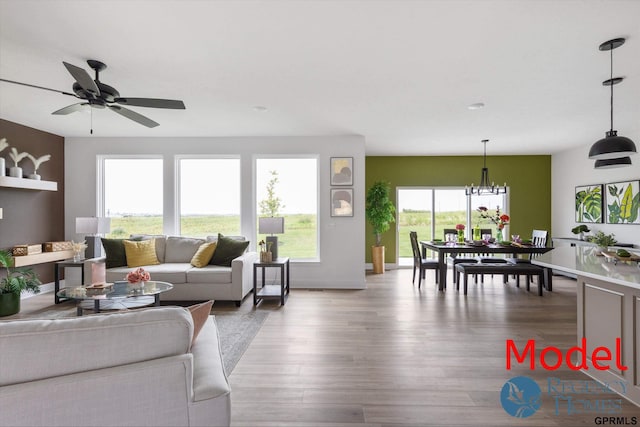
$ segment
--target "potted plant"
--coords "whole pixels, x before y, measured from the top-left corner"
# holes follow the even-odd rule
[[[6,268],[6,276],[0,279],[0,317],[16,314],[20,311],[20,296],[23,291],[29,291],[36,294],[40,292],[39,286],[41,283],[36,274],[32,268],[18,268],[12,267],[13,263],[13,257],[8,251],[0,250],[0,267]]]
[[[395,221],[395,207],[389,198],[390,188],[389,184],[385,182],[380,181],[374,183],[367,193],[365,210],[367,218],[373,229],[375,237],[375,244],[372,248],[372,252],[373,272],[377,274],[384,273],[385,248],[382,244],[380,236],[390,228],[390,224]]]
[[[606,234],[599,230],[595,235],[588,237],[588,241],[597,245],[598,246],[596,254],[602,254],[602,252],[608,251],[608,247],[613,245],[618,241],[614,238],[614,234]]]
[[[571,230],[573,234],[579,235],[579,238],[581,241],[584,240],[584,234],[585,232],[589,232],[590,230],[586,225],[582,224],[576,227],[575,227]]]

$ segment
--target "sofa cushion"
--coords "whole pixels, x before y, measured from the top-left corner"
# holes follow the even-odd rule
[[[112,239],[102,238],[101,241],[106,255],[106,259],[105,263],[107,269],[118,267],[126,266],[127,265],[125,248],[124,247],[123,239]]]
[[[193,268],[190,263],[163,263],[155,265],[144,266],[144,269],[150,274],[151,280],[162,281],[168,282],[172,284],[183,284],[187,282],[187,271]],[[134,270],[135,268],[121,267],[106,270],[106,281],[109,282],[124,280],[127,273]]]
[[[188,283],[200,283],[223,284],[232,283],[232,267],[208,265],[202,268],[191,268],[186,273]]]
[[[137,240],[141,241],[155,239],[155,243],[156,253],[157,258],[160,263],[165,262],[165,255],[166,237],[168,236],[162,235],[140,234],[130,234],[130,240]]]
[[[188,353],[191,345],[193,330],[193,320],[188,310],[180,307],[159,307],[112,314],[50,320],[23,320],[7,322],[0,322],[0,348],[2,348],[2,363],[0,363],[0,386],[82,372]],[[100,351],[91,351],[96,345],[100,347]],[[51,359],[53,354],[57,356],[54,364]],[[29,368],[15,369],[20,366]]]
[[[188,307],[193,319],[194,328],[192,340],[192,346],[195,341],[199,333],[203,327],[208,318],[211,313],[211,309],[214,302],[213,300],[209,300],[209,301],[194,305]]]
[[[191,264],[195,267],[201,268],[208,265],[216,249],[217,243],[215,242],[206,242],[201,245],[191,260]]]
[[[124,244],[127,262],[127,267],[138,267],[159,264],[156,253],[155,239],[140,241],[134,241],[124,240]]]
[[[189,263],[199,248],[205,241],[202,239],[174,236],[169,236],[166,241],[165,258],[165,263]]]
[[[224,266],[231,266],[231,261],[244,253],[250,242],[237,240],[229,237],[226,237],[219,233],[217,241],[217,247],[209,264]]]

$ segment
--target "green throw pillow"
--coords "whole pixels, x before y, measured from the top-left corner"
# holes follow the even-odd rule
[[[117,267],[127,266],[126,254],[123,239],[112,239],[102,238],[102,246],[104,247],[106,255],[106,260],[105,264],[107,269]]]
[[[217,245],[216,249],[210,262],[211,265],[231,266],[232,260],[240,256],[244,253],[250,242],[247,240],[237,240],[218,234]]]

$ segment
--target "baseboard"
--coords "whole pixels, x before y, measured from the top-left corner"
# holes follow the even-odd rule
[[[398,264],[396,263],[385,263],[385,270],[395,270],[399,268]],[[365,263],[365,270],[370,271],[374,270],[373,269],[373,264],[371,263]]]

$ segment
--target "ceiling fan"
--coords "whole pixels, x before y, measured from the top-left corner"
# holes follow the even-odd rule
[[[185,109],[184,101],[176,100],[149,98],[122,98],[117,90],[99,80],[99,73],[107,68],[106,64],[96,60],[87,60],[88,65],[95,71],[95,80],[84,69],[63,61],[63,63],[67,70],[73,77],[75,81],[72,87],[73,93],[58,90],[30,84],[0,78],[0,81],[47,90],[81,99],[83,102],[75,103],[53,112],[54,115],[64,115],[83,110],[85,106],[102,109],[107,108],[114,112],[149,128],[159,126],[159,124],[145,116],[134,111],[123,107],[122,105],[141,107],[172,109]]]

